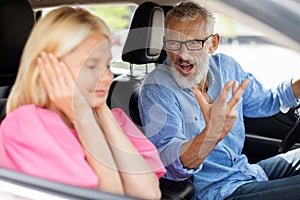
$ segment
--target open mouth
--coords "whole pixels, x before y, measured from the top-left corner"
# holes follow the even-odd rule
[[[179,63],[178,65],[179,67],[179,71],[180,69],[181,74],[185,75],[189,75],[193,69],[194,67],[194,65],[189,63]]]

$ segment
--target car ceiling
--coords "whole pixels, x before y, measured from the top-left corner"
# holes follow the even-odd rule
[[[135,4],[139,5],[143,3],[143,2],[150,1],[148,0],[28,0],[34,9],[38,9],[48,7],[63,5],[63,4],[68,5],[75,5],[100,4],[124,4],[126,3],[131,4]],[[180,2],[183,2],[179,0],[150,0],[152,2],[156,3],[160,5],[175,5]]]
[[[270,36],[273,41],[279,45],[286,46],[300,52],[300,30],[299,26],[300,20],[300,12],[297,11],[300,9],[300,0],[287,0],[283,1],[279,0],[252,0],[250,1],[242,0],[193,0],[205,6],[214,12],[217,12],[234,19],[239,20],[243,23],[256,28],[258,30]],[[122,4],[126,3],[139,5],[144,2],[151,1],[161,5],[175,5],[181,2],[180,0],[28,0],[32,6],[34,10],[38,10],[44,8],[62,5],[80,5],[113,4]]]

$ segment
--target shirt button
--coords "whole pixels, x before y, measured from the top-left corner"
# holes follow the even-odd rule
[[[236,158],[233,158],[233,162],[236,162]]]
[[[198,118],[196,117],[193,118],[195,119],[193,120],[198,121]]]
[[[246,170],[242,170],[244,171],[242,172],[246,174]]]

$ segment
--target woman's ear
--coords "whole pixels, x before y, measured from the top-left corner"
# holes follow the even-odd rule
[[[220,38],[219,34],[214,34],[212,37],[212,39],[211,44],[209,49],[209,53],[212,54],[216,51],[218,47],[220,42]]]

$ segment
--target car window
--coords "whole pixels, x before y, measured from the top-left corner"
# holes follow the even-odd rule
[[[122,52],[128,33],[131,21],[134,13],[138,5],[130,4],[123,5],[117,4],[119,5],[105,5],[100,6],[84,7],[94,14],[102,18],[107,23],[110,28],[112,34],[111,37],[112,46],[111,48],[113,59],[112,57],[111,68],[112,72],[116,75],[120,75],[123,74],[128,73],[130,68],[129,63],[122,62]],[[136,71],[140,67],[135,67]],[[140,70],[144,70],[143,66]]]
[[[121,74],[129,72],[129,63],[122,63],[122,50],[124,46],[127,37],[130,24],[134,13],[138,5],[132,4],[123,4],[125,5],[117,4],[106,4],[104,5],[79,5],[88,10],[95,15],[100,17],[106,22],[110,29],[111,33],[111,39],[112,47],[111,49],[113,58],[112,59],[111,69],[113,73],[117,74]],[[54,8],[49,9],[44,9],[42,16],[46,15],[49,12]],[[143,68],[141,66],[136,68]],[[145,69],[140,69],[143,70]]]
[[[290,79],[300,74],[300,52],[295,51],[286,47],[280,46],[271,41],[271,36],[257,31],[255,27],[251,27],[218,14],[216,16],[216,27],[215,31],[221,34],[221,43],[217,51],[217,52],[226,54],[236,59],[245,71],[249,72],[255,75],[256,78],[268,88]]]
[[[254,27],[250,27],[235,20],[226,17],[215,12],[216,20],[216,25],[215,32],[218,32],[221,36],[221,43],[216,53],[224,53],[231,56],[239,62],[244,70],[255,75],[255,77],[267,87],[270,87],[278,84],[283,81],[288,80],[300,73],[300,68],[298,64],[300,60],[300,53],[291,49],[278,45],[271,41],[270,36],[257,31]],[[112,53],[113,57],[111,65],[112,72],[117,75],[128,73],[130,68],[128,63],[122,62],[122,50],[127,37],[130,24],[137,5],[131,4],[126,4],[122,5],[118,4],[113,4],[109,5],[83,6],[96,15],[104,19],[110,28],[112,34],[111,38],[112,44]],[[144,65],[135,65],[134,68],[135,72],[140,72],[151,71],[154,67],[154,65],[149,65],[147,70]],[[50,11],[48,9],[43,10],[43,15]]]

